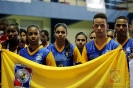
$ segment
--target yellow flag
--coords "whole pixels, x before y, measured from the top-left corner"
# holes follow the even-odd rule
[[[16,87],[33,88],[77,88],[129,88],[130,84],[129,83],[129,75],[126,60],[126,56],[124,52],[119,48],[116,49],[111,51],[91,61],[79,65],[67,67],[53,67],[42,65],[24,58],[16,54],[9,51],[5,50],[2,51],[2,88],[12,88]]]

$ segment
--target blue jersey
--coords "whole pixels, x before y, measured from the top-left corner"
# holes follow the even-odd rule
[[[30,52],[28,49],[28,47],[26,48],[24,48],[20,50],[20,55],[28,59],[38,63],[46,65],[46,58],[50,51],[50,50],[47,49],[42,47],[37,49],[38,50],[34,50],[37,52],[32,51],[34,52]]]
[[[82,52],[83,56],[83,58],[87,59],[86,60],[86,61],[91,60],[97,58],[97,57],[102,55],[105,54],[105,53],[117,48],[119,45],[120,44],[116,42],[116,41],[109,38],[108,37],[107,43],[106,41],[105,46],[104,44],[102,48],[101,46],[101,48],[96,45],[94,41],[94,40],[86,44],[83,50],[83,54]]]
[[[52,54],[53,52],[54,58],[56,62],[57,67],[61,67],[70,66],[76,65],[74,64],[80,62],[81,57],[80,52],[79,52],[77,47],[71,44],[70,45],[70,52],[69,53],[65,51],[67,50],[65,48],[61,51],[60,52],[58,48],[57,50],[57,46],[56,48],[55,44],[51,44],[47,47],[50,51],[51,49]]]
[[[128,38],[124,43],[122,46],[126,54],[126,55],[128,59],[128,56],[132,53],[133,47],[133,39],[132,38]]]

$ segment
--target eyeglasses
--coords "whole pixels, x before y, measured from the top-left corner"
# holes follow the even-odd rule
[[[94,24],[94,27],[97,28],[100,26],[102,28],[103,28],[107,25],[103,24]]]
[[[120,26],[124,27],[127,27],[127,24],[116,24],[117,27],[122,27]]]
[[[90,37],[90,39],[95,39],[97,37]]]
[[[107,37],[113,38],[113,36],[111,36],[107,35]]]

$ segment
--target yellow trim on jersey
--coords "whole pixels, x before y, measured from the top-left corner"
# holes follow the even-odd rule
[[[73,58],[76,64],[77,63],[85,63],[86,61],[85,62],[81,55],[76,45],[74,48],[73,54]]]
[[[83,58],[86,63],[87,61],[88,63],[89,59],[87,55],[87,53],[86,46],[84,46],[82,53],[82,60]]]
[[[54,44],[55,45],[55,49],[56,48],[58,52],[62,52],[64,50],[65,46],[65,44],[59,49],[57,45],[56,40]]]
[[[51,51],[50,51],[46,58],[46,65],[48,66],[52,66],[56,67],[56,63],[53,55]]]
[[[96,44],[96,40],[94,40],[95,45],[98,50],[102,50],[105,46],[111,39],[112,38],[108,38],[106,42],[101,46],[100,46]]]
[[[123,44],[120,45],[124,46],[126,42],[130,39],[129,35],[126,40],[125,40]],[[116,37],[116,41],[119,43],[117,39]]]
[[[28,54],[31,55],[35,54],[36,52],[42,48],[44,47],[42,45],[37,48],[37,49],[32,52],[31,53],[28,46],[27,48]]]

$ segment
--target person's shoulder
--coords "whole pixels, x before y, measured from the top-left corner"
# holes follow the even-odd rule
[[[20,49],[20,53],[21,52],[27,51],[27,47],[23,47],[25,48]]]
[[[112,40],[111,38],[110,43],[119,45],[119,43],[113,39]]]
[[[39,50],[42,52],[50,52],[50,50],[46,48],[43,47]]]
[[[85,46],[94,45],[94,40],[93,40],[91,41],[89,41],[88,44],[87,42]]]
[[[48,44],[50,45],[45,48],[50,49],[54,47],[54,44]]]

